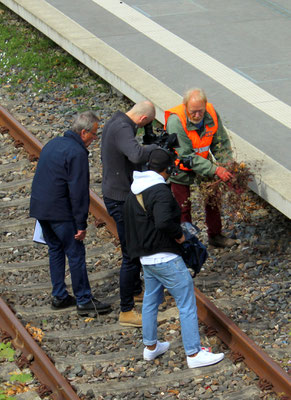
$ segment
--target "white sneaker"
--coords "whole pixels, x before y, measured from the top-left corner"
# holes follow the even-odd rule
[[[157,341],[157,344],[155,349],[153,350],[149,350],[149,349],[145,347],[143,352],[143,356],[144,360],[149,361],[153,360],[160,355],[164,353],[169,349],[170,345],[170,343],[168,342],[161,342]]]
[[[212,365],[217,363],[221,361],[224,357],[224,353],[220,353],[216,354],[203,350],[202,350],[198,352],[198,353],[195,357],[191,357],[187,356],[187,363],[189,368],[195,368],[199,367]]]

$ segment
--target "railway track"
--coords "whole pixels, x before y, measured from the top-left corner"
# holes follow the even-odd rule
[[[200,329],[202,343],[211,346],[214,351],[224,351],[227,359],[215,366],[193,370],[187,369],[180,336],[177,311],[170,296],[166,296],[166,303],[161,306],[159,329],[163,337],[171,341],[171,350],[153,363],[145,363],[142,358],[142,334],[140,329],[120,327],[118,323],[119,304],[118,285],[119,268],[121,256],[115,240],[116,231],[113,222],[104,211],[102,200],[91,191],[91,213],[86,241],[88,272],[93,292],[97,298],[111,302],[113,310],[110,314],[84,319],[79,317],[74,308],[58,311],[50,310],[50,281],[46,246],[32,243],[34,221],[28,218],[30,187],[36,164],[36,160],[41,146],[33,135],[26,135],[24,147],[15,147],[15,139],[17,145],[24,140],[22,127],[0,108],[1,139],[0,168],[1,183],[0,190],[2,223],[0,229],[1,241],[0,291],[2,298],[0,305],[0,319],[6,330],[13,338],[16,346],[23,346],[25,331],[22,327],[28,325],[40,328],[44,335],[40,346],[71,384],[80,398],[114,399],[179,398],[184,400],[208,398],[227,399],[265,398],[270,399],[287,399],[290,394],[290,380],[286,372],[282,369],[225,315],[197,289],[196,293],[199,316],[206,330]],[[216,271],[205,271],[195,280],[196,286],[209,295],[219,307],[227,304],[226,309],[230,316],[232,308],[245,306],[244,298],[220,297],[215,296],[215,289],[222,278]],[[78,399],[77,395],[65,392],[71,388],[55,373],[58,378],[52,378],[52,382],[46,377],[44,382],[53,392],[52,399]],[[22,324],[9,323],[10,315],[2,300],[9,304]],[[232,249],[232,257],[239,258],[242,248]],[[233,285],[243,285],[242,278],[233,276]],[[92,187],[100,194],[100,185],[94,180]],[[274,358],[279,362],[284,358],[278,350]],[[25,352],[37,354],[37,349],[31,348]],[[218,264],[230,261],[218,257]],[[46,367],[37,365],[34,372]],[[262,392],[257,384],[270,391]],[[287,290],[287,285],[281,288],[284,295]],[[249,331],[258,326],[256,321]],[[47,375],[41,372],[40,380]],[[70,288],[70,282],[68,273],[67,282]],[[39,356],[33,355],[36,362]]]

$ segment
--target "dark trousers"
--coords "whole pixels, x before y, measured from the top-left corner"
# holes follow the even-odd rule
[[[123,213],[124,201],[118,201],[110,199],[105,197],[103,199],[109,214],[115,220],[118,234],[121,246],[122,254],[122,264],[120,270],[120,303],[121,311],[124,312],[130,311],[134,306],[134,295],[141,293],[142,289],[141,281],[140,276],[141,264],[133,261],[129,258],[126,247],[125,232],[125,227]]]
[[[92,297],[91,290],[87,273],[85,257],[85,247],[82,241],[75,240],[74,237],[77,231],[74,221],[50,221],[40,220],[39,222],[42,228],[44,238],[48,246],[49,260],[51,280],[53,288],[52,291],[52,295],[62,299],[66,298],[68,294],[65,282],[65,257],[67,256],[70,270],[73,292],[76,298],[77,304],[86,304]]]
[[[181,209],[181,222],[192,222],[191,213],[190,188],[191,187],[187,185],[183,185],[175,183],[171,183],[171,190]],[[215,236],[221,233],[222,227],[220,210],[217,206],[213,206],[209,204],[205,204],[206,223],[208,231],[208,236],[211,237]]]

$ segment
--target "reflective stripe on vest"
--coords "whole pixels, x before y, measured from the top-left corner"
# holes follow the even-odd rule
[[[193,149],[195,153],[200,153],[208,151],[209,153],[210,145],[205,147],[199,148],[195,148]]]
[[[212,104],[207,102],[206,105],[206,110],[212,118],[214,122],[214,126],[211,127],[208,125],[205,126],[205,133],[201,139],[199,135],[195,130],[187,130],[187,119],[185,105],[181,104],[177,106],[165,111],[165,124],[164,129],[166,129],[168,119],[171,114],[176,114],[179,118],[183,128],[192,143],[193,150],[195,154],[200,156],[204,158],[208,157],[210,146],[212,142],[214,134],[217,132],[218,126],[218,120],[217,115]],[[179,168],[185,170],[189,171],[192,169],[189,169],[180,164]],[[180,161],[178,159],[174,162],[178,165]]]

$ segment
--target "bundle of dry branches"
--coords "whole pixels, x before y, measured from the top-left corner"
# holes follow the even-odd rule
[[[248,218],[248,212],[244,205],[245,197],[248,190],[248,184],[253,180],[254,174],[245,162],[238,162],[234,160],[225,164],[219,164],[219,166],[225,167],[233,176],[226,182],[223,181],[215,175],[215,176],[212,180],[202,181],[200,184],[200,195],[202,202],[221,208],[222,203],[228,210],[228,214],[233,218],[247,220]]]

